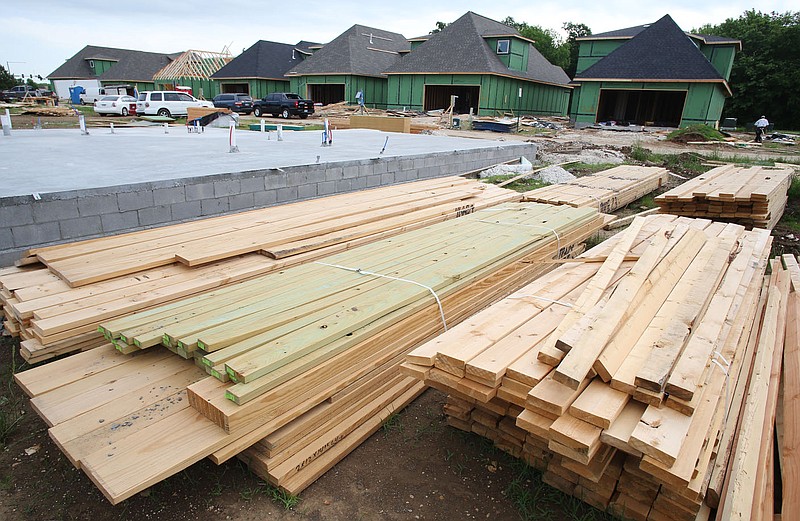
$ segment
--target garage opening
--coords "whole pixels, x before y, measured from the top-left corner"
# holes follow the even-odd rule
[[[450,97],[453,95],[458,96],[455,101],[454,112],[460,114],[467,114],[472,109],[474,114],[478,113],[480,90],[480,86],[442,85],[425,85],[424,106],[425,111],[441,109],[446,110],[450,107]]]
[[[249,83],[231,83],[229,84],[221,84],[222,93],[237,93],[250,94],[249,89]]]
[[[316,103],[320,103],[324,105],[341,102],[345,100],[345,84],[308,84],[308,96]]]
[[[628,124],[670,127],[679,127],[687,93],[686,91],[619,90],[601,90],[596,123],[614,121],[618,124]]]

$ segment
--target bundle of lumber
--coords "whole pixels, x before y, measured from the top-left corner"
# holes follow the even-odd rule
[[[23,266],[0,271],[0,295],[7,329],[22,338],[22,354],[31,364],[62,354],[93,348],[105,343],[97,331],[99,321],[121,316],[318,258],[374,241],[519,198],[517,193],[458,177],[449,177],[381,188],[109,237],[31,250]]]
[[[774,167],[725,165],[716,167],[702,175],[690,180],[655,198],[661,212],[682,216],[708,218],[720,221],[734,222],[750,228],[754,227],[772,229],[782,217],[788,198],[788,191],[794,171],[790,168]]]
[[[492,438],[498,446],[545,472],[544,481],[601,509],[626,518],[655,521],[707,519],[725,474],[724,458],[745,392],[754,356],[762,351],[759,323],[766,294],[761,292],[772,238],[766,230],[745,231],[742,226],[663,215],[636,219],[624,232],[585,253],[580,264],[567,263],[410,353],[400,370],[450,394],[445,410],[451,425]],[[775,263],[772,271],[785,279],[787,272]]]
[[[669,172],[665,168],[628,165],[620,165],[607,170],[579,177],[567,183],[550,185],[523,193],[523,200],[578,207],[595,207],[601,212],[608,213],[620,208],[660,188],[668,179]]]
[[[18,374],[15,378],[31,397],[35,409],[51,427],[50,434],[70,459],[87,473],[111,502],[118,502],[207,456],[219,464],[252,447],[244,456],[255,472],[296,494],[362,442],[393,411],[402,407],[423,389],[416,380],[397,375],[397,367],[410,350],[553,268],[553,260],[580,252],[579,244],[602,226],[605,218],[594,210],[529,204],[505,204],[327,257],[319,262],[298,266],[112,320],[99,320],[109,344]],[[157,344],[161,341],[181,356],[175,356]],[[225,382],[231,375],[240,382]]]

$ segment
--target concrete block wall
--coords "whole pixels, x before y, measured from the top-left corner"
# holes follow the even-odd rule
[[[371,159],[250,171],[46,194],[37,199],[31,196],[0,197],[0,266],[10,266],[31,248],[116,234],[319,197],[429,178],[460,174],[524,156],[530,160],[536,158],[536,145],[526,143],[441,153]]]

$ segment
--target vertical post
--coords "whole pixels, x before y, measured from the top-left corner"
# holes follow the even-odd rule
[[[112,134],[116,133],[114,131],[114,124],[112,121],[110,124],[110,128],[111,134]]]
[[[263,119],[260,119],[260,132],[263,133],[265,132],[265,119],[261,118]]]
[[[5,114],[9,130],[12,130],[13,128],[12,124],[10,111],[9,109],[5,109]]]
[[[6,136],[11,136],[11,130],[10,117],[4,114],[0,115],[0,125],[2,125],[3,135]]]
[[[164,122],[166,123],[163,123],[163,127],[165,135],[166,134],[168,134],[168,123]]]
[[[279,141],[283,141],[283,135],[282,124],[278,124],[277,127],[277,140]]]
[[[230,146],[229,153],[235,153],[240,152],[236,143],[236,125],[235,121],[229,121],[229,142]]]
[[[79,125],[81,132],[82,135],[89,135],[89,133],[86,128],[85,120],[85,116],[83,114],[79,114]]]
[[[517,117],[517,132],[520,132],[520,112],[522,93],[522,87],[520,87],[518,91],[518,96]]]

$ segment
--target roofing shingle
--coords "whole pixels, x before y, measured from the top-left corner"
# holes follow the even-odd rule
[[[295,75],[318,74],[347,74],[382,77],[385,71],[400,58],[399,52],[410,50],[410,44],[404,36],[400,34],[360,25],[354,25],[293,68],[288,74]]]
[[[597,62],[574,79],[578,81],[596,79],[661,80],[700,80],[725,81],[691,39],[677,25],[668,14],[659,20]]]
[[[152,81],[153,75],[169,63],[175,54],[168,54],[88,45],[81,50],[54,71],[48,75],[48,79],[95,78],[104,81]],[[88,62],[91,59],[117,60],[115,64],[101,75],[96,77]]]
[[[489,46],[484,37],[489,36],[497,36],[522,37],[515,29],[472,12],[468,12],[420,45],[391,68],[387,70],[387,74],[430,73],[463,73],[494,74],[559,85],[567,85],[570,81],[563,69],[550,63],[530,44],[527,70],[523,71],[509,69]]]
[[[302,62],[304,56],[303,51],[307,52],[308,45],[314,45],[309,42],[301,42],[297,45],[293,45],[268,41],[260,40],[231,61],[210,77],[214,79],[239,78],[256,78],[285,80],[284,76],[288,70]]]

